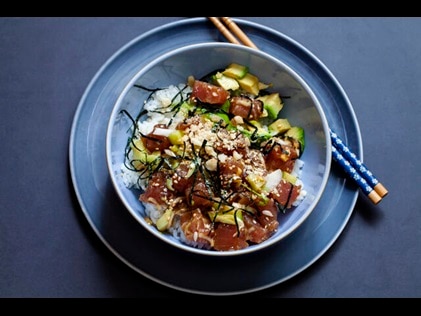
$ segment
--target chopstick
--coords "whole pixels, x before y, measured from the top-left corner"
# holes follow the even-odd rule
[[[330,128],[330,134],[333,146],[338,149],[345,159],[350,162],[350,163],[355,169],[366,181],[370,187],[372,187],[375,192],[382,198],[388,194],[388,190],[384,187],[372,173],[356,156],[345,144],[339,136],[334,132]]]
[[[388,193],[388,191],[378,180],[373,174],[347,146],[337,134],[330,129],[329,130],[332,146],[332,157],[343,169],[348,176],[356,182],[362,191],[374,204],[378,204]],[[245,45],[257,49],[257,47],[243,31],[238,26],[230,17],[221,17],[222,22],[216,17],[207,17],[226,38],[229,42],[241,45],[240,41]]]
[[[217,17],[208,17],[208,19],[212,21],[219,31],[232,43],[238,44],[242,45],[241,44],[237,39],[230,31],[231,30],[245,46],[248,46],[253,48],[258,49],[257,47],[250,39],[238,26],[231,18],[227,17],[221,17],[221,19],[229,29],[228,29],[221,23]]]
[[[339,152],[335,145],[332,144],[332,156],[335,161],[338,162],[343,169],[349,176],[351,178],[356,182],[366,196],[375,204],[379,203],[383,198],[374,190],[372,186],[369,185],[365,179],[353,166],[349,161],[345,159],[343,155]]]

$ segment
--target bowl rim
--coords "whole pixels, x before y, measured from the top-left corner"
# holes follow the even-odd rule
[[[223,257],[236,256],[253,253],[268,248],[284,239],[290,235],[300,227],[311,214],[316,207],[326,188],[330,172],[332,160],[331,153],[331,143],[328,120],[321,104],[313,91],[303,78],[294,70],[281,60],[266,52],[245,46],[226,42],[203,42],[186,45],[163,53],[153,60],[142,66],[139,69],[124,86],[115,102],[107,123],[106,132],[105,158],[109,175],[116,194],[126,209],[141,226],[153,235],[164,242],[181,250],[196,254],[210,256]],[[175,241],[170,238],[168,233],[162,233],[157,230],[155,226],[148,224],[142,215],[125,199],[120,191],[119,183],[115,175],[112,160],[111,145],[112,133],[115,121],[120,109],[120,105],[137,80],[155,66],[165,60],[175,55],[194,49],[208,48],[206,47],[219,48],[233,48],[253,54],[277,64],[282,68],[299,83],[309,96],[313,102],[321,121],[321,125],[323,126],[325,146],[325,166],[319,190],[302,216],[292,225],[280,235],[271,237],[261,243],[252,245],[246,248],[238,250],[220,251],[199,248],[191,246],[179,240]]]

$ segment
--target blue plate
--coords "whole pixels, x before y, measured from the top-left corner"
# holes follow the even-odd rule
[[[281,242],[255,254],[227,257],[212,257],[183,252],[161,241],[141,227],[125,208],[114,191],[108,172],[105,157],[106,127],[113,107],[119,95],[140,67],[163,53],[188,44],[225,40],[210,21],[205,18],[195,18],[170,23],[152,30],[134,39],[114,54],[100,69],[87,88],[76,110],[70,137],[69,156],[72,181],[81,208],[93,230],[113,254],[139,274],[168,287],[191,293],[215,295],[232,295],[254,292],[279,284],[295,276],[307,268],[323,255],[334,243],[348,222],[356,202],[359,190],[355,184],[343,177],[343,173],[337,166],[332,165],[327,187],[317,207],[300,228]],[[351,104],[343,89],[328,69],[308,50],[297,42],[277,31],[255,23],[238,19],[234,19],[258,47],[281,60],[296,71],[307,83],[315,93],[323,107],[331,128],[339,135],[358,156],[362,157],[362,143],[358,123]]]

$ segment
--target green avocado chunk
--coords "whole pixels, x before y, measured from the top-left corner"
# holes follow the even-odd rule
[[[285,132],[291,128],[291,126],[289,122],[286,118],[281,118],[276,120],[268,126],[268,129],[270,133],[274,135],[281,134]]]
[[[279,93],[273,93],[267,95],[259,96],[257,99],[262,101],[266,110],[267,111],[270,118],[275,119],[277,118],[279,113],[283,107],[283,103]]]
[[[219,72],[214,76],[214,78],[215,82],[221,87],[228,91],[228,90],[232,90],[234,91],[239,89],[241,87],[240,86],[237,80],[231,77],[229,77]]]
[[[284,135],[288,137],[290,137],[297,140],[300,144],[301,148],[300,147],[301,154],[304,150],[305,144],[305,136],[304,129],[298,126],[292,126]]]
[[[239,65],[241,64],[231,63],[222,73],[227,76],[236,79],[241,79],[245,77],[249,70],[247,66]]]

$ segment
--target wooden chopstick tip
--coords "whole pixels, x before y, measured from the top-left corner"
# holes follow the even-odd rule
[[[237,36],[244,45],[257,49],[259,49],[257,47],[245,33],[238,26],[231,18],[227,17],[221,17],[222,20],[229,29],[233,32],[235,36]]]
[[[371,191],[367,196],[374,204],[378,204],[382,199],[382,197],[378,194],[377,193],[375,190]]]
[[[384,184],[379,183],[377,184],[372,188],[376,191],[376,192],[381,198],[386,197],[384,196],[388,195],[388,190],[382,185]]]
[[[257,47],[251,40],[238,26],[231,18],[227,17],[221,17],[222,23],[218,17],[207,17],[226,38],[230,42],[235,44],[244,45],[253,48],[258,49]]]
[[[208,18],[216,27],[227,40],[232,43],[236,44],[241,45],[241,44],[230,32],[219,20],[217,17],[208,17]]]

